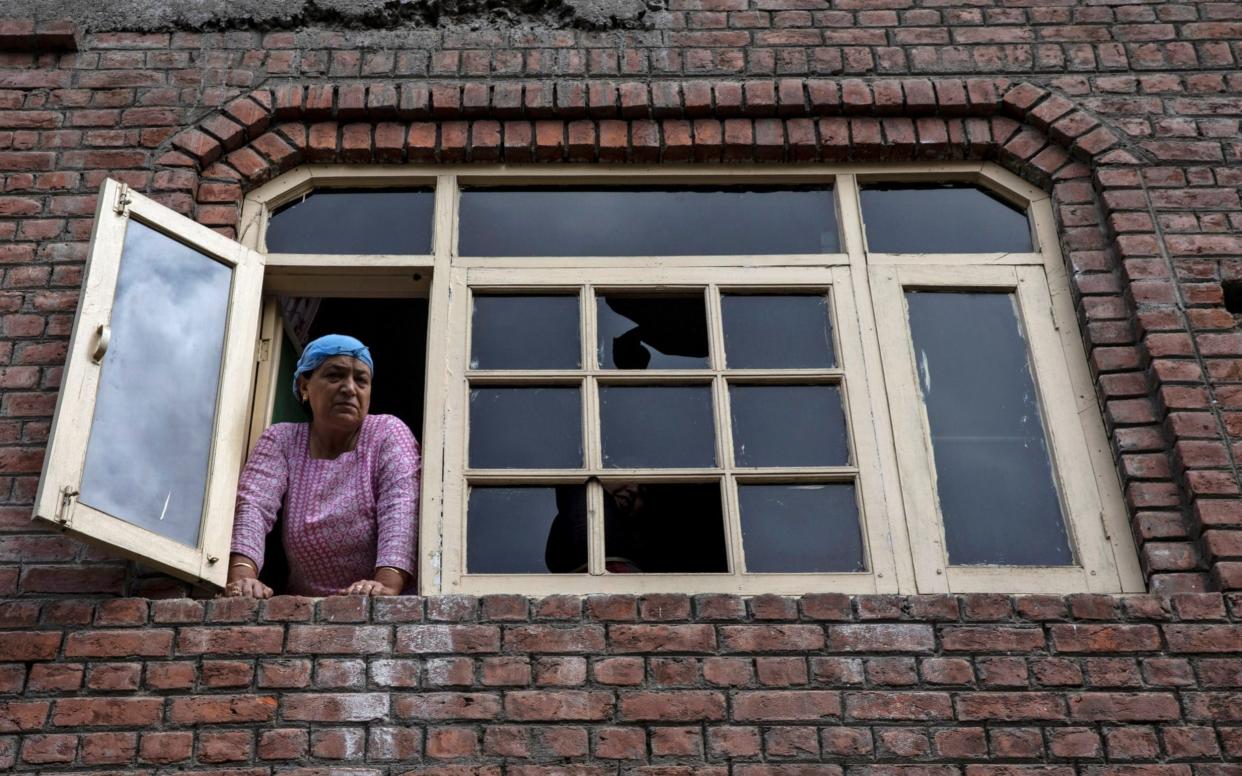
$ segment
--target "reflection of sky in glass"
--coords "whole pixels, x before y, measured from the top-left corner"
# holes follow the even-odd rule
[[[182,543],[196,547],[202,515],[231,280],[230,268],[132,219],[128,222],[111,319],[111,344],[103,362],[79,499],[85,504]]]
[[[950,562],[955,565],[976,564],[1023,565],[1069,565],[1073,562],[1055,482],[1037,393],[1028,361],[1028,351],[1011,294],[995,293],[906,291],[907,308],[936,467],[938,493]]]

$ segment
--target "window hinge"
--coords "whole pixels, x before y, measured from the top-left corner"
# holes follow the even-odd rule
[[[116,199],[114,206],[114,210],[116,214],[124,216],[126,213],[126,208],[131,202],[128,196],[129,186],[124,183],[118,183]]]
[[[271,339],[260,339],[257,344],[255,357],[258,364],[269,360],[271,353]]]
[[[56,513],[56,520],[62,527],[69,527],[71,519],[73,502],[79,494],[77,490],[72,490],[68,486],[61,488],[61,498],[59,506]]]

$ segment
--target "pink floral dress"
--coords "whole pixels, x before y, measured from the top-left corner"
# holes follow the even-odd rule
[[[290,568],[287,593],[314,596],[330,595],[360,579],[371,578],[377,566],[391,566],[414,575],[420,481],[420,449],[411,432],[398,418],[388,415],[370,415],[365,418],[354,450],[331,460],[311,458],[309,448],[309,423],[282,423],[271,426],[262,435],[246,463],[239,482],[231,551],[249,557],[262,569],[265,538],[275,524],[278,511],[283,510],[282,537]]]

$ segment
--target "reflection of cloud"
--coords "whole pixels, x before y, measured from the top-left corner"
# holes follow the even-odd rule
[[[232,275],[230,268],[131,219],[128,225],[111,318],[112,342],[103,363],[81,490],[82,502],[186,544],[197,545],[211,443],[225,327]]]

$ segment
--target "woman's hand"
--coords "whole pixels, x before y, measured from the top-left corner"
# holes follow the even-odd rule
[[[225,587],[224,595],[228,597],[247,597],[259,599],[266,599],[272,597],[273,590],[256,578],[242,577],[229,582]]]
[[[388,596],[395,596],[401,594],[401,589],[389,586],[380,581],[369,579],[363,579],[353,583],[347,587],[338,591],[338,595],[365,595]]]

